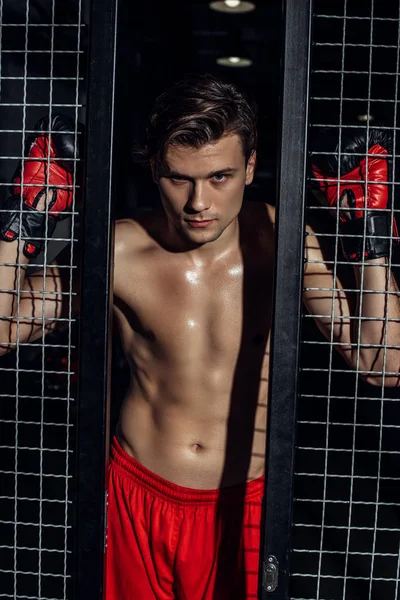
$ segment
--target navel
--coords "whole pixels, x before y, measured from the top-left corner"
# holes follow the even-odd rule
[[[197,453],[201,451],[204,448],[199,444],[193,444],[191,447],[191,449],[193,453]]]

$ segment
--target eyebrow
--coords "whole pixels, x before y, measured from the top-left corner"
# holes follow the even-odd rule
[[[238,168],[231,167],[227,167],[213,171],[207,174],[205,178],[210,178],[216,175],[227,174],[232,174],[238,171]],[[194,178],[188,175],[175,171],[166,171],[161,173],[161,176],[170,178],[177,177],[190,180]]]

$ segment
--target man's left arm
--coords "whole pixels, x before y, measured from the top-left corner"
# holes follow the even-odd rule
[[[319,236],[309,227],[306,239],[306,258],[304,278],[304,302],[308,311],[313,315],[320,330],[342,355],[350,366],[365,380],[374,385],[400,386],[400,298],[398,286],[388,266],[388,258],[382,257],[342,267],[339,263],[334,269],[335,261],[322,250]]]

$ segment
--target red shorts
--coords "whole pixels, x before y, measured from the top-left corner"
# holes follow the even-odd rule
[[[198,490],[175,485],[151,472],[126,453],[114,438],[109,465],[108,492],[108,516],[106,562],[106,600],[257,600],[261,513],[264,482],[263,477],[248,483],[219,490]]]

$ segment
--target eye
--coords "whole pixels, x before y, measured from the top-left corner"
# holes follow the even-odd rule
[[[180,185],[186,183],[187,181],[186,179],[178,177],[169,177],[168,179],[175,185]]]
[[[213,180],[218,183],[222,183],[222,182],[226,181],[229,176],[225,174],[219,173],[220,174],[216,174],[213,176]]]

